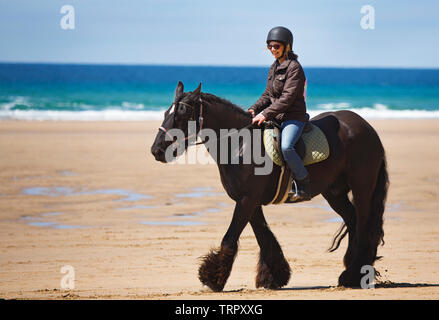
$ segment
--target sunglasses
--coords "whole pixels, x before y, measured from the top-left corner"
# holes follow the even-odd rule
[[[277,50],[282,46],[278,44],[270,45],[269,43],[267,46],[268,51],[269,49],[270,51],[273,47],[276,51]]]

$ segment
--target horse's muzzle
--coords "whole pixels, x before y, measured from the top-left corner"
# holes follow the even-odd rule
[[[165,158],[165,152],[162,148],[153,146],[151,149],[151,152],[157,161],[163,162],[165,163],[167,162]]]

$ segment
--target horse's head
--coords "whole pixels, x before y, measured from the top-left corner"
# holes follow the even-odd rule
[[[170,134],[170,132],[178,130],[185,138],[185,143],[184,148],[177,148],[173,153],[173,158],[177,157],[183,153],[188,146],[189,136],[189,121],[197,121],[196,130],[198,132],[200,125],[197,118],[200,116],[201,100],[201,82],[195,91],[184,93],[184,85],[180,80],[176,89],[173,103],[164,114],[164,119],[158,133],[152,146],[151,151],[157,161],[168,162],[168,160],[165,154],[168,147],[178,139],[174,134]],[[196,132],[192,132],[192,134],[196,134]]]

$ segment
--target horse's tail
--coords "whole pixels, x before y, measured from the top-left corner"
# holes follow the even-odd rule
[[[330,248],[328,250],[329,252],[333,252],[338,249],[339,246],[344,237],[348,234],[348,230],[345,223],[343,223],[340,228],[337,232],[333,239],[333,241]]]
[[[376,183],[376,185],[372,196],[371,207],[371,214],[369,223],[370,237],[371,247],[374,248],[374,256],[376,261],[382,257],[376,257],[376,249],[380,242],[384,245],[383,217],[385,208],[385,204],[387,196],[389,184],[389,180],[387,168],[386,158],[384,154]]]
[[[369,229],[371,234],[371,238],[370,240],[374,251],[373,256],[374,261],[382,258],[376,256],[376,249],[380,242],[383,246],[384,244],[383,215],[384,215],[385,205],[389,184],[386,159],[384,154],[373,193],[371,201],[371,214],[369,222]],[[327,251],[332,252],[339,248],[341,242],[348,233],[348,230],[345,223],[343,223],[335,235],[332,242],[331,246]]]

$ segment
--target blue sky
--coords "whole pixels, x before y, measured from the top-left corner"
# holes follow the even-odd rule
[[[290,28],[294,35],[294,50],[304,66],[379,67],[404,67],[439,68],[439,44],[437,37],[439,30],[439,0],[400,1],[380,0],[322,0],[308,1],[280,0],[276,1],[240,0],[186,0],[41,0],[37,1],[21,0],[0,0],[0,62],[40,62],[192,65],[231,65],[266,66],[272,63],[272,56],[264,49],[266,35],[270,28],[280,25]],[[72,5],[75,10],[75,30],[64,30],[59,26],[62,15],[59,11],[63,5]],[[363,15],[360,11],[363,5],[372,5],[375,10],[375,30],[363,30],[359,24]]]

